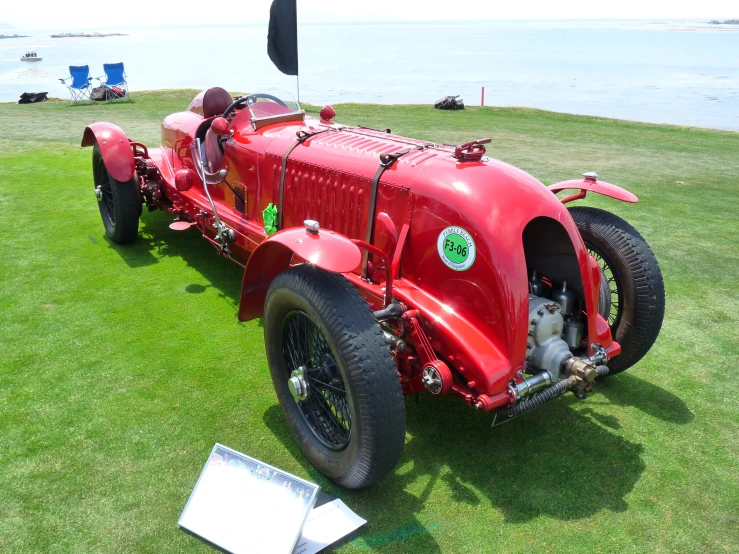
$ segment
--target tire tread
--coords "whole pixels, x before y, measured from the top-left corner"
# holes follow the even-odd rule
[[[119,182],[109,175],[115,214],[115,222],[111,225],[103,213],[105,209],[102,203],[98,202],[107,236],[116,244],[125,244],[133,242],[138,237],[138,225],[142,207],[135,175],[129,182]],[[99,147],[96,142],[93,149],[92,163],[95,186],[99,184],[98,166],[105,164]]]
[[[381,330],[367,303],[349,281],[339,274],[327,272],[306,264],[289,269],[277,276],[270,286],[267,296],[267,304],[272,293],[277,289],[286,288],[300,293],[315,310],[329,331],[335,338],[351,382],[353,397],[360,420],[352,423],[353,432],[358,424],[361,436],[355,462],[345,475],[331,478],[342,486],[353,489],[368,486],[393,470],[402,453],[405,439],[405,413],[402,390],[394,361],[386,344]],[[266,333],[268,326],[265,321],[265,340],[269,340]]]
[[[658,337],[664,317],[665,305],[665,290],[661,271],[655,255],[645,240],[637,230],[626,221],[612,213],[596,208],[579,206],[568,209],[587,245],[590,242],[605,242],[611,245],[616,253],[618,262],[624,265],[633,282],[634,290],[634,321],[630,328],[623,328],[619,321],[618,329],[612,329],[615,339],[626,339],[622,345],[622,354],[609,362],[610,375],[616,374],[625,370],[637,363],[650,349]],[[599,251],[603,251],[603,244],[593,244]]]

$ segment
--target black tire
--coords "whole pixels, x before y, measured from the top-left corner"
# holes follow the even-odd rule
[[[647,353],[658,337],[664,317],[665,303],[665,294],[663,278],[656,258],[646,241],[628,222],[613,214],[596,208],[586,207],[574,207],[569,210],[588,249],[598,262],[607,279],[611,293],[611,302],[606,314],[601,313],[608,321],[614,339],[622,346],[622,353],[608,362],[610,376],[632,367]]]
[[[134,241],[138,234],[138,226],[142,205],[135,175],[129,182],[119,182],[109,175],[97,142],[93,149],[92,165],[95,189],[97,194],[98,186],[102,196],[98,201],[98,205],[107,236],[114,242],[118,244],[125,244]]]
[[[288,424],[300,448],[313,465],[331,480],[343,487],[353,489],[368,486],[392,471],[401,456],[405,439],[405,414],[403,396],[396,366],[384,339],[382,332],[367,303],[344,277],[306,264],[289,269],[277,276],[270,285],[265,303],[264,332],[267,356],[274,387]],[[302,366],[306,367],[304,380],[308,385],[307,397],[299,400],[293,396],[288,383],[293,371]]]

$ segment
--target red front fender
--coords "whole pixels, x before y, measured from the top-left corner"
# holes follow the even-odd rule
[[[264,240],[255,250],[249,258],[244,274],[238,316],[239,321],[246,321],[262,316],[264,312],[264,304],[268,288],[272,280],[280,273],[289,267],[294,255],[325,270],[338,273],[347,273],[354,270],[361,264],[361,254],[359,248],[344,236],[332,231],[324,230],[314,233],[304,228],[291,228],[278,232]]]
[[[555,183],[547,188],[555,194],[561,190],[570,189],[580,189],[579,193],[573,194],[562,198],[561,202],[565,204],[571,201],[585,198],[587,192],[591,192],[596,193],[617,199],[625,202],[634,203],[638,202],[638,198],[633,194],[626,190],[618,186],[605,182],[586,177],[584,180],[571,180]]]
[[[114,179],[120,182],[129,182],[135,174],[135,163],[130,141],[121,128],[113,124],[104,122],[98,122],[90,125],[85,128],[81,144],[82,147],[93,146],[97,141],[107,171]]]

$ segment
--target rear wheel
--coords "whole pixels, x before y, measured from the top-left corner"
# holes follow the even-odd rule
[[[93,150],[93,173],[95,188],[95,192],[101,216],[107,236],[115,243],[122,244],[133,242],[138,234],[138,224],[141,211],[141,200],[139,194],[137,182],[135,177],[127,182],[121,182],[114,179],[108,172],[97,142]]]
[[[285,271],[272,281],[265,303],[264,327],[267,356],[274,387],[291,431],[304,454],[328,478],[345,488],[360,488],[374,483],[394,468],[402,453],[405,435],[405,415],[403,397],[396,367],[379,327],[366,302],[344,277],[304,264]]]
[[[601,288],[599,311],[609,324],[613,337],[622,347],[622,353],[608,363],[610,375],[624,371],[639,361],[649,350],[659,334],[664,316],[665,296],[663,279],[657,260],[646,241],[629,223],[614,214],[592,207],[575,207],[569,209],[588,250],[601,267],[601,276],[605,281]]]

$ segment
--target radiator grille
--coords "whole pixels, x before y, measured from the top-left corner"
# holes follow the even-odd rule
[[[368,210],[368,200],[371,183],[370,179],[348,174],[337,174],[336,171],[314,166],[300,161],[291,160],[288,164],[283,201],[283,221],[285,227],[301,225],[305,219],[313,219],[318,221],[322,228],[330,229],[352,238],[363,238],[366,231],[365,221]]]

